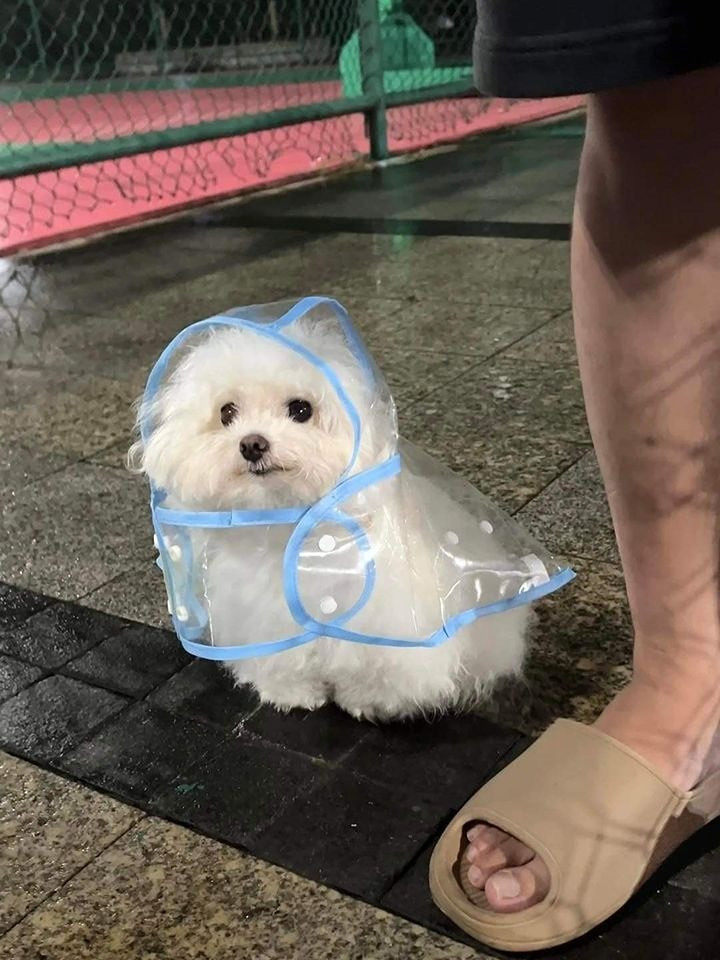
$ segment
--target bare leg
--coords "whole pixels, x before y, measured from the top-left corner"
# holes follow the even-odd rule
[[[576,204],[572,248],[572,281],[577,343],[588,416],[616,528],[635,631],[634,678],[597,720],[598,726],[645,756],[679,787],[687,790],[720,762],[720,580],[718,574],[720,539],[720,144],[720,69],[591,97]],[[481,825],[470,832],[471,882],[484,889],[495,910],[516,911],[542,899],[548,890],[548,871],[531,850],[499,831]]]

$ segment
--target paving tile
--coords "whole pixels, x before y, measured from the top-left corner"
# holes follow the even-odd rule
[[[112,444],[105,448],[92,453],[85,458],[88,462],[125,471],[127,470],[126,461],[130,441],[129,434],[126,439],[117,443]]]
[[[373,727],[345,762],[344,766],[402,793],[409,792],[417,797],[445,805],[449,809],[460,806],[483,782],[517,740],[519,736],[510,729],[502,729],[479,716],[444,716],[432,722],[423,720]]]
[[[422,929],[372,907],[250,857],[228,847],[171,824],[149,818],[132,829],[65,885],[61,893],[46,902],[7,935],[4,945],[15,960],[98,960],[143,960],[169,957],[179,960],[371,960],[483,960],[483,954]]]
[[[324,766],[291,751],[262,742],[233,737],[224,741],[221,750],[201,759],[186,776],[177,779],[153,800],[154,810],[228,843],[247,846],[251,836],[288,808],[295,810],[311,790],[327,776]],[[285,858],[279,860],[285,865]]]
[[[48,606],[53,601],[45,596],[0,582],[0,633],[20,625],[33,614]]]
[[[228,267],[235,259],[232,253],[205,248],[190,252],[167,243],[161,243],[142,230],[83,247],[58,251],[34,260],[20,261],[24,282],[32,288],[34,304],[53,310],[95,312],[99,309],[109,310],[168,284],[186,281]]]
[[[146,492],[142,484],[111,469],[81,463],[23,488],[4,508],[0,516],[0,578],[63,599],[75,599],[101,586],[153,554]]]
[[[590,724],[631,676],[633,634],[622,574],[619,567],[578,559],[571,562],[578,576],[574,582],[544,600],[537,606],[538,622],[532,634],[523,685],[519,696],[500,713],[499,720],[531,733],[538,733],[557,717],[567,716]]]
[[[450,404],[456,404],[458,412],[467,409],[467,423],[475,422],[476,429],[513,431],[541,435],[550,438],[590,444],[580,380],[576,369],[567,364],[553,369],[545,365],[527,362],[521,363],[501,355],[476,367],[450,390],[441,392],[441,397],[450,416],[456,411]],[[461,395],[465,398],[464,408],[461,402]]]
[[[193,661],[155,690],[149,697],[149,702],[171,713],[220,727],[230,731],[245,723],[247,717],[256,710],[260,700],[248,685],[236,686],[230,673],[219,663],[199,659]]]
[[[433,310],[433,300],[459,302],[467,304],[542,308],[559,311],[570,307],[568,244],[558,242],[456,237],[382,237],[362,238],[354,236],[350,239],[334,238],[332,255],[318,245],[315,258],[311,258],[308,247],[308,275],[314,277],[318,288],[329,290],[339,299],[352,296],[363,297],[404,298],[410,293]]]
[[[39,762],[51,761],[86,737],[105,720],[125,707],[127,701],[123,697],[64,677],[52,676],[38,682],[0,705],[0,744],[9,750]]]
[[[327,781],[320,784],[314,792],[297,799],[266,828],[248,842],[250,851],[296,872],[360,897],[376,901],[396,876],[417,854],[425,841],[448,815],[449,811],[441,802],[432,804],[420,799],[343,771],[336,771]]]
[[[305,264],[300,254],[292,252],[287,255],[256,262],[252,265],[241,264],[188,281],[169,285],[151,292],[113,310],[113,317],[129,337],[140,337],[144,329],[146,339],[167,341],[189,324],[228,308],[259,303],[266,303],[303,296],[311,292],[307,289],[308,275]]]
[[[9,699],[20,691],[29,686],[43,675],[43,671],[39,668],[7,656],[0,655],[0,702]]]
[[[400,409],[404,408],[466,375],[475,365],[473,358],[465,358],[451,354],[440,354],[396,348],[392,350],[375,351],[374,358],[386,379],[396,403]]]
[[[167,610],[167,597],[162,574],[155,564],[153,557],[148,556],[143,564],[117,576],[79,599],[77,603],[132,620],[167,629],[172,623]],[[151,534],[151,528],[148,522],[147,533]]]
[[[190,777],[193,769],[207,757],[224,748],[225,738],[221,732],[183,718],[174,717],[145,703],[133,706],[74,749],[67,752],[55,763],[56,767],[75,776],[93,786],[138,804],[147,804],[175,778],[182,784]]]
[[[65,665],[62,673],[95,685],[135,698],[143,697],[161,682],[174,674],[189,662],[190,658],[183,650],[174,633],[138,624],[126,628]]]
[[[401,351],[420,350],[465,356],[471,355],[481,360],[549,323],[555,312],[548,309],[520,307],[497,307],[458,303],[452,300],[426,299],[408,293],[401,301],[376,299],[357,303],[356,311],[351,314],[372,350],[386,350],[391,348]]]
[[[505,355],[516,359],[548,364],[570,368],[575,368],[577,364],[576,352],[571,311],[566,311],[550,322],[512,344],[506,351]]]
[[[264,705],[247,719],[243,725],[245,730],[258,736],[265,740],[329,762],[338,762],[362,741],[372,728],[371,724],[359,722],[331,704],[316,711],[294,710],[288,713],[281,712],[269,705]]]
[[[400,429],[404,435],[474,483],[483,493],[511,510],[521,507],[586,453],[586,427],[579,383],[571,371],[562,377],[548,376],[548,368],[541,365],[527,365],[519,372],[513,362],[498,358],[472,369],[467,375],[400,413]]]
[[[94,858],[142,816],[140,812],[76,785],[14,757],[0,753],[0,834],[3,850],[0,860],[0,934],[18,922]]]
[[[14,403],[0,406],[0,441],[5,445],[17,445],[37,450],[45,456],[54,455],[71,459],[87,456],[94,451],[131,436],[134,416],[132,405],[139,390],[135,384],[90,374],[83,370],[70,374],[61,374],[51,368],[31,392],[21,397]]]
[[[47,476],[64,468],[72,462],[71,458],[56,453],[48,453],[41,449],[14,440],[12,444],[3,445],[0,449],[0,490],[5,498],[14,495],[15,491],[22,487],[30,481]]]
[[[53,669],[82,654],[93,646],[125,628],[127,624],[124,620],[98,612],[86,610],[76,604],[54,603],[45,609],[33,615],[19,626],[0,634],[0,650],[47,669]]]
[[[619,560],[613,527],[595,454],[590,450],[573,466],[555,480],[522,510],[519,518],[535,535],[552,544],[557,551],[567,554],[614,563]]]

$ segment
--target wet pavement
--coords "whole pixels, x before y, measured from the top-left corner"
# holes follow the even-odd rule
[[[580,141],[558,125],[525,137],[492,136],[418,161],[350,175],[26,260],[0,262],[0,483],[3,535],[0,545],[0,677],[0,742],[4,747],[0,812],[11,852],[0,873],[2,946],[17,960],[95,957],[252,958],[467,958],[477,955],[430,904],[424,875],[433,839],[463,799],[557,715],[590,721],[630,674],[631,633],[612,530],[585,421],[571,335],[567,237]],[[346,304],[394,389],[403,432],[466,476],[574,562],[579,580],[541,605],[525,682],[500,694],[479,717],[383,727],[355,723],[336,711],[280,716],[231,686],[215,665],[189,661],[169,632],[164,587],[155,566],[145,486],[123,468],[136,400],[151,364],[172,335],[189,323],[225,308],[313,293],[332,295]],[[711,829],[609,927],[557,956],[599,959],[636,955],[687,960],[714,955],[720,884],[720,831]]]

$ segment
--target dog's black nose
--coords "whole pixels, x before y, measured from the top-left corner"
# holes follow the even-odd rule
[[[261,435],[257,434],[253,434],[245,437],[240,441],[240,450],[245,460],[251,463],[256,463],[262,459],[263,455],[269,451],[270,447],[269,441]]]

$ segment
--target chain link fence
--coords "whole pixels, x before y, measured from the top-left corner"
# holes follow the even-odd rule
[[[525,105],[502,104],[472,96],[470,49],[475,0],[120,0],[0,0],[4,29],[0,42],[0,252],[6,253],[196,203],[231,196],[244,189],[428,145],[498,123],[492,111],[528,113]]]

